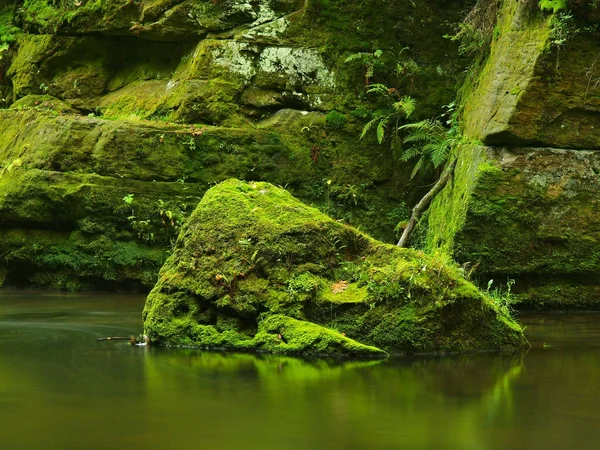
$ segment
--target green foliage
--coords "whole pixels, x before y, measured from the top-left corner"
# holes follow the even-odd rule
[[[555,14],[567,8],[567,0],[540,0],[538,4],[542,11],[551,11]]]
[[[10,8],[3,10],[1,8],[1,3],[0,6],[0,62],[8,54],[11,44],[15,42],[18,36],[21,32],[21,30],[13,25],[12,24],[12,13]]]
[[[551,17],[549,21],[550,25],[550,45],[557,47],[561,47],[565,45],[567,41],[573,37],[581,31],[577,26],[574,20],[574,16],[572,13],[560,12]]]
[[[493,38],[496,28],[498,9],[498,4],[497,0],[478,0],[473,7],[467,14],[461,23],[458,24],[455,34],[443,36],[446,38],[459,43],[459,53],[462,55],[477,56],[481,57],[486,53]]]
[[[365,84],[368,86],[372,77],[374,76],[375,70],[378,67],[383,67],[383,62],[380,60],[384,52],[379,49],[371,53],[361,52],[349,55],[345,60],[345,63],[354,62],[359,62],[364,66],[365,70]]]
[[[326,122],[328,126],[334,129],[343,129],[346,125],[347,121],[347,117],[343,114],[337,111],[333,110],[328,113],[326,117]]]
[[[454,125],[451,129],[447,129],[440,120],[436,119],[425,120],[415,123],[402,124],[405,120],[410,118],[416,108],[416,102],[414,98],[408,95],[401,95],[397,89],[382,83],[374,83],[367,86],[367,94],[376,96],[385,106],[372,112],[372,117],[364,126],[360,136],[361,140],[374,129],[378,144],[382,144],[385,139],[389,138],[393,151],[398,142],[402,141],[400,148],[400,160],[408,161],[418,157],[412,173],[413,178],[417,172],[433,167],[437,168],[445,163],[452,147],[460,137],[454,118],[447,122]],[[396,61],[396,72],[399,77],[404,76],[408,73],[414,75],[419,67],[409,61]],[[372,61],[371,57],[365,60],[367,54],[353,54],[346,61],[358,60],[365,61]],[[453,114],[454,104],[450,104],[448,114]],[[384,52],[373,54],[379,59]],[[409,134],[402,139],[404,132]],[[370,71],[368,79],[374,74]],[[408,48],[403,48],[401,53]]]
[[[418,172],[425,171],[431,168],[437,169],[446,162],[453,146],[463,139],[459,131],[457,125],[447,129],[439,119],[429,119],[418,122],[404,125],[398,129],[409,133],[403,138],[403,146],[401,150],[400,160],[407,161],[418,158],[413,168],[411,178],[415,176]]]
[[[7,25],[0,25],[0,44],[10,44],[16,41],[17,37],[22,31],[18,28],[13,26]]]
[[[368,89],[367,93],[376,93],[385,97],[389,106],[382,110],[378,110],[373,113],[374,117],[364,126],[359,139],[363,139],[368,132],[374,127],[376,128],[376,135],[378,143],[381,144],[385,138],[389,125],[393,126],[392,136],[396,135],[401,120],[405,118],[409,118],[416,108],[416,103],[415,99],[409,96],[399,97],[398,93],[394,88],[390,89],[381,84],[374,84]]]
[[[134,197],[134,194],[128,194],[123,197],[123,202],[128,205],[131,205],[133,201]]]
[[[143,218],[137,216],[135,210],[134,194],[128,194],[123,197],[123,202],[127,205],[132,207],[131,214],[127,218],[132,228],[136,233],[138,238],[147,243],[172,243],[176,237],[187,216],[186,205],[171,201],[165,201],[158,199],[151,215]]]
[[[513,317],[515,313],[512,305],[515,303],[515,299],[511,291],[515,283],[514,279],[508,279],[505,287],[500,285],[492,289],[492,286],[495,280],[490,279],[487,284],[487,292],[492,300],[498,311],[507,317]]]

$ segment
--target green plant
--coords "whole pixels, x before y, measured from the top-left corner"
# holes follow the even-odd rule
[[[326,122],[328,126],[334,129],[343,129],[346,125],[347,121],[347,117],[343,114],[335,110],[331,110],[326,116]]]
[[[540,0],[538,4],[542,11],[551,11],[555,14],[567,8],[567,0]]]
[[[128,194],[123,197],[123,201],[126,205],[131,206],[131,213],[127,218],[131,227],[136,233],[138,238],[148,243],[159,242],[173,244],[176,237],[187,216],[186,205],[173,202],[166,202],[159,198],[153,207],[147,208],[139,207],[135,207],[135,199],[134,194]]]
[[[330,194],[340,201],[343,204],[350,206],[358,206],[359,201],[361,197],[361,193],[359,188],[354,185],[337,186],[337,185],[331,188]]]
[[[371,53],[361,52],[349,55],[344,62],[346,63],[353,62],[358,62],[362,63],[365,69],[365,84],[368,86],[377,66],[383,67],[383,62],[382,64],[381,58],[384,52],[378,49]]]
[[[549,22],[550,26],[550,43],[551,45],[559,48],[565,45],[566,42],[581,31],[576,25],[574,19],[574,15],[571,13],[561,12],[557,14],[555,14],[551,17]]]
[[[197,148],[195,140],[193,136],[192,135],[189,139],[189,140],[186,145],[190,151],[195,151]]]
[[[406,95],[401,97],[395,88],[389,88],[382,84],[374,84],[366,91],[369,93],[374,93],[382,95],[387,101],[389,106],[384,109],[375,111],[374,116],[363,128],[360,138],[361,140],[372,128],[376,126],[376,135],[379,145],[383,142],[389,125],[394,123],[392,136],[396,136],[399,128],[400,122],[403,118],[409,118],[416,108],[416,102],[414,98]]]
[[[123,202],[127,204],[127,205],[131,205],[134,199],[134,194],[128,194],[123,197]]]
[[[46,84],[42,82],[39,87],[40,91],[45,94],[46,93],[48,92],[49,88]]]
[[[500,313],[508,317],[513,317],[515,312],[512,306],[515,302],[514,296],[511,291],[515,283],[515,279],[508,279],[504,289],[501,285],[493,289],[491,288],[495,280],[490,279],[487,284],[487,291],[493,303]]]
[[[437,169],[446,162],[452,148],[462,137],[456,126],[449,129],[443,126],[442,122],[438,119],[429,119],[404,125],[398,129],[409,132],[403,140],[403,146],[400,157],[401,161],[407,161],[418,158],[412,170],[411,179],[419,172],[426,171],[431,168]]]
[[[462,21],[457,25],[455,34],[443,36],[446,38],[459,43],[459,54],[473,56],[475,55],[480,56],[484,55],[487,51],[495,33],[500,33],[496,29],[498,10],[498,0],[478,0]]]

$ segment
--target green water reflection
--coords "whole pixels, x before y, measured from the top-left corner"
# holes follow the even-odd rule
[[[283,357],[209,353],[196,350],[132,347],[122,342],[95,342],[96,337],[139,333],[142,296],[71,295],[0,291],[0,449],[17,449],[511,449],[598,448],[597,413],[600,396],[600,315],[532,316],[524,318],[533,348],[527,355],[476,355],[457,357],[424,357],[365,362],[303,360]]]

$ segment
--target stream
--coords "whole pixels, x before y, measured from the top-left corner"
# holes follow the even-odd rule
[[[600,314],[521,315],[532,349],[524,354],[486,354],[454,356],[392,358],[382,361],[305,360],[279,356],[216,353],[189,349],[134,347],[123,341],[96,342],[96,337],[139,335],[143,296],[91,293],[73,294],[30,291],[0,291],[0,449],[25,449],[205,449],[303,449],[328,450],[389,449],[546,449],[600,449]]]

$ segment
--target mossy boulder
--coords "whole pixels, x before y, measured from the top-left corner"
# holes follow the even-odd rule
[[[148,297],[143,314],[145,331],[153,341],[161,344],[305,354],[332,354],[362,356],[379,356],[387,353],[461,352],[465,351],[515,349],[523,345],[522,329],[490,299],[462,276],[458,269],[424,253],[381,243],[303,204],[283,189],[264,182],[247,183],[232,179],[215,186],[207,192],[181,232],[172,254],[161,270],[158,282]]]

